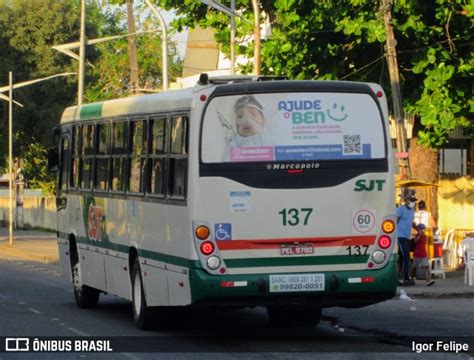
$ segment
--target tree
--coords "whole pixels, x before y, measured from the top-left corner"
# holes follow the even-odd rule
[[[8,84],[8,71],[12,71],[14,76],[14,82],[20,82],[68,71],[76,71],[77,65],[69,58],[52,49],[50,46],[76,41],[79,27],[79,5],[77,1],[71,0],[66,0],[58,2],[53,0],[34,1],[22,0],[8,1],[2,0],[0,4],[0,46],[7,48],[2,54],[0,61],[0,84]],[[24,108],[14,107],[14,157],[27,153],[32,144],[41,144],[43,148],[52,142],[52,127],[57,124],[64,108],[73,104],[76,97],[76,78],[58,78],[15,90],[14,98],[23,104]],[[0,143],[2,154],[6,154],[7,142],[8,106],[1,106],[1,115],[2,121]],[[96,5],[90,3],[88,7],[91,14],[91,21],[88,25],[88,31],[92,34],[97,33],[100,14]],[[0,168],[5,165],[6,156],[1,156],[0,161]]]
[[[474,13],[474,5],[466,0],[438,0],[434,2],[399,0],[394,2],[393,15],[404,108],[405,112],[415,115],[415,130],[411,144],[411,162],[413,174],[422,180],[434,182],[438,179],[437,149],[448,142],[448,133],[456,127],[462,127],[464,132],[473,136],[474,130],[472,115],[474,104],[471,84],[474,66],[472,21]],[[272,24],[272,36],[262,44],[262,73],[270,75],[284,75],[293,79],[335,79],[376,82],[390,90],[389,79],[384,60],[385,31],[379,6],[381,2],[370,2],[362,0],[321,1],[297,0],[280,0],[272,1],[260,0],[260,6]],[[173,22],[177,30],[197,25],[216,28],[216,39],[221,45],[224,52],[229,53],[228,43],[229,21],[227,16],[207,7],[196,0],[159,0],[159,4],[168,9],[172,8],[183,17]],[[236,7],[251,21],[250,0],[239,0]],[[239,22],[238,37],[243,38],[252,32],[245,22]],[[242,44],[237,51],[252,56],[252,45],[246,46]],[[251,71],[251,64],[241,69],[245,72]],[[221,1],[228,5],[231,1]]]
[[[15,83],[68,71],[72,72],[77,71],[77,62],[51,48],[52,46],[78,41],[80,22],[80,2],[76,0],[43,0],[39,1],[21,0],[0,0],[0,50],[2,54],[0,61],[0,85],[8,85],[8,71],[13,71]],[[25,180],[30,184],[40,184],[48,181],[45,171],[44,151],[52,142],[52,128],[58,123],[65,108],[75,104],[77,91],[76,77],[54,79],[19,89],[14,91],[14,98],[23,104],[24,108],[14,107],[14,157],[24,156],[25,172]],[[128,95],[128,55],[126,49],[126,40],[118,40],[97,46],[88,46],[87,51],[87,62],[96,66],[87,68],[86,87],[86,101],[101,101],[115,97]],[[102,8],[96,1],[87,1],[87,17],[86,32],[89,39],[127,33],[122,10],[115,7]],[[139,48],[140,64],[143,68],[143,80],[148,82],[148,86],[155,86],[161,73],[161,62],[156,60],[156,54],[161,54],[159,37],[149,34],[139,38]],[[0,169],[5,167],[7,155],[8,123],[8,103],[1,101],[0,106],[0,146],[1,152]],[[172,73],[175,77],[179,70],[179,62],[175,62]]]
[[[474,13],[474,5],[464,0],[440,0],[435,2],[414,2],[407,0],[397,0],[395,4],[393,15],[396,34],[405,110],[418,116],[421,125],[419,135],[420,143],[435,148],[447,143],[447,133],[459,125],[471,133],[474,128],[467,116],[474,105],[470,83],[473,70],[472,31],[472,20]],[[261,8],[268,16],[272,25],[272,35],[262,46],[263,72],[267,74],[284,75],[294,79],[342,79],[379,82],[388,90],[388,78],[383,61],[384,53],[385,31],[377,2],[368,2],[363,0],[323,1],[287,0],[260,1]],[[229,53],[228,43],[229,17],[204,5],[198,0],[159,0],[159,5],[167,9],[173,9],[182,17],[174,22],[174,26],[179,30],[186,26],[214,27],[217,31],[216,39],[222,46],[223,51]],[[250,20],[253,15],[249,0],[236,1],[239,10]],[[251,33],[252,26],[240,21],[239,33],[241,38]],[[240,47],[239,52],[251,54],[252,45]],[[230,1],[222,1],[229,6]]]

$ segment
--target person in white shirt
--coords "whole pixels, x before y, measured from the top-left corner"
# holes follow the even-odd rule
[[[432,234],[435,227],[436,229],[436,222],[429,211],[426,210],[426,203],[422,200],[421,199],[418,203],[418,211],[415,212],[414,222],[416,225],[420,224],[420,223],[425,225],[426,229]]]

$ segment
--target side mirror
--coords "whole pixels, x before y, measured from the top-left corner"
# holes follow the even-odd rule
[[[48,151],[48,171],[52,172],[56,172],[58,171],[59,159],[59,153],[57,148],[50,148]]]

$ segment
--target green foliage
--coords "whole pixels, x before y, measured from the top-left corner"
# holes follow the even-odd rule
[[[36,189],[42,189],[44,194],[54,195],[55,191],[55,178],[53,173],[47,171],[47,149],[38,142],[34,143],[31,143],[26,146],[22,155],[23,161],[24,163],[22,171],[25,183],[28,187]]]
[[[77,72],[77,61],[51,48],[52,46],[78,41],[80,24],[80,0],[0,0],[0,86],[8,85],[8,72],[12,71],[16,83],[64,72]],[[14,98],[25,106],[22,108],[17,106],[13,108],[14,157],[23,159],[27,180],[31,186],[40,186],[45,189],[50,188],[51,180],[45,169],[44,149],[52,145],[52,128],[58,123],[65,108],[75,104],[77,91],[77,77],[73,76],[66,78],[57,78],[14,90]],[[85,86],[85,102],[103,100],[128,95],[129,75],[127,41],[123,39],[87,47],[87,62],[95,66],[87,66]],[[86,32],[89,39],[127,33],[124,9],[114,6],[103,6],[97,1],[86,1]],[[151,33],[137,37],[141,84],[145,87],[159,87],[161,76],[161,45],[160,34]],[[0,172],[5,169],[8,153],[8,104],[2,100],[0,104]],[[180,72],[180,61],[173,61],[173,44],[170,44],[170,79],[175,78]]]
[[[77,2],[72,0],[58,1],[48,0],[40,1],[16,0],[14,1],[0,1],[0,50],[2,54],[0,61],[0,83],[2,87],[8,84],[8,72],[12,70],[14,83],[25,81],[50,75],[61,72],[74,71],[71,61],[51,48],[52,45],[75,41],[73,30],[79,26]],[[51,129],[58,120],[63,109],[74,101],[74,93],[76,78],[58,78],[15,90],[14,98],[25,106],[21,108],[14,105],[13,112],[13,130],[15,135],[14,152],[15,157],[19,156],[31,142],[36,141],[46,144],[51,141]],[[8,107],[6,102],[0,101],[0,147],[1,151],[0,168],[5,166],[7,150],[8,128]]]
[[[447,133],[457,126],[461,126],[466,134],[473,135],[472,111],[473,39],[472,30],[474,7],[469,0],[455,0],[419,1],[399,0],[394,2],[392,13],[397,42],[398,62],[405,110],[418,115],[424,128],[418,135],[424,145],[435,148],[448,142]],[[385,29],[380,7],[382,1],[372,2],[360,0],[322,1],[292,0],[260,1],[260,8],[267,14],[272,26],[272,35],[262,43],[262,73],[270,75],[283,75],[295,79],[340,79],[380,83],[386,89],[390,89],[389,75],[384,61]],[[155,0],[157,4],[168,9],[173,9],[182,17],[174,21],[174,26],[179,30],[197,25],[217,29],[216,39],[221,45],[224,52],[229,53],[229,18],[195,0]],[[250,0],[236,1],[238,10],[249,20],[254,19]],[[237,21],[237,34],[242,40],[252,33],[252,27],[241,21]],[[253,43],[242,43],[237,52],[253,58]],[[252,62],[241,69],[243,73],[251,72]],[[230,7],[230,0],[220,2]]]

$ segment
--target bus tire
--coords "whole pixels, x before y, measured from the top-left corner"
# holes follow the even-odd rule
[[[321,319],[322,309],[320,306],[308,305],[277,305],[275,306],[267,306],[267,313],[271,324],[278,327],[314,327],[318,325]]]
[[[99,299],[100,291],[94,288],[82,284],[81,270],[79,261],[77,248],[74,245],[74,249],[71,253],[71,266],[72,280],[75,299],[78,306],[83,309],[88,308],[96,308],[98,304]]]
[[[132,281],[132,305],[134,321],[137,327],[142,330],[147,330],[151,329],[154,321],[153,316],[153,309],[147,306],[144,292],[143,287],[143,283],[138,258],[136,258],[133,266],[131,279]]]

